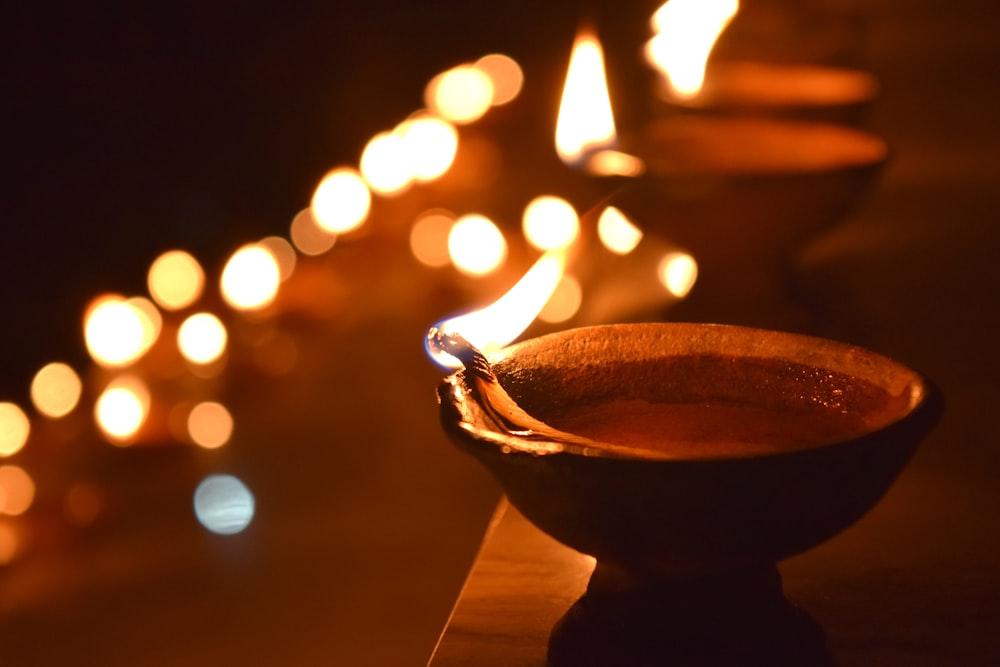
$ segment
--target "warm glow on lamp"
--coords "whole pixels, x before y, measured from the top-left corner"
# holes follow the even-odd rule
[[[596,37],[588,31],[581,31],[576,37],[559,108],[555,139],[557,153],[565,164],[577,164],[586,158],[589,153],[615,147],[617,137],[607,84],[602,47]]]
[[[545,195],[535,198],[526,206],[522,221],[522,228],[527,241],[534,247],[543,251],[553,250],[567,247],[575,241],[580,231],[579,217],[573,206],[568,202],[558,197]]]
[[[191,315],[182,323],[178,331],[178,346],[183,356],[188,360],[197,364],[208,364],[220,358],[224,352],[226,347],[228,336],[225,326],[216,316],[210,313],[203,312]]]
[[[739,0],[670,0],[657,10],[652,19],[655,35],[647,45],[647,58],[665,77],[674,94],[681,99],[690,99],[699,93],[703,85],[707,60],[718,38],[739,9]]]
[[[429,109],[441,117],[457,124],[468,124],[481,118],[490,108],[494,93],[490,77],[482,70],[474,66],[462,65],[442,73],[431,80],[425,89],[425,103]]]
[[[559,284],[565,269],[566,251],[551,251],[540,258],[510,290],[493,303],[481,309],[440,322],[435,327],[445,333],[458,333],[483,352],[495,351],[514,341],[535,319]],[[427,351],[432,360],[446,368],[457,368],[460,364],[457,359],[433,346],[428,338]]]
[[[277,261],[271,252],[258,244],[248,244],[238,249],[227,262],[221,276],[221,286],[222,296],[229,305],[238,310],[257,310],[265,307],[273,301],[277,294],[281,279]]]
[[[415,222],[410,232],[409,238],[411,251],[419,262],[427,266],[436,268],[446,266],[452,261],[448,248],[448,238],[456,218],[449,212],[441,210],[431,210],[421,215]]]
[[[210,401],[200,403],[192,408],[188,416],[187,423],[188,433],[194,443],[206,449],[214,449],[222,446],[230,439],[233,429],[233,419],[230,413],[222,404]]]
[[[28,510],[32,504],[35,496],[35,484],[31,477],[23,468],[13,465],[0,466],[0,513],[11,516],[19,516]]]
[[[150,394],[145,384],[135,376],[128,375],[117,378],[107,386],[96,402],[95,407],[95,418],[99,427],[113,444],[125,445],[139,430],[147,418],[150,405]]]
[[[5,457],[13,455],[22,449],[26,443],[30,432],[30,422],[27,416],[19,406],[10,402],[0,402],[0,457]]]
[[[319,226],[326,231],[336,233],[344,233],[360,227],[366,221],[371,205],[371,194],[365,181],[357,171],[344,167],[329,172],[318,185],[311,202],[312,215]]]
[[[501,266],[506,258],[507,246],[504,236],[495,223],[482,215],[465,215],[458,219],[451,228],[448,239],[448,250],[453,264],[460,271],[469,275],[478,276],[489,274]]]
[[[491,106],[498,106],[508,103],[517,97],[523,85],[524,80],[523,71],[516,61],[508,56],[496,53],[484,56],[474,63],[474,67],[483,72],[489,77],[493,91]]]
[[[200,297],[204,284],[204,272],[197,260],[188,253],[180,250],[172,250],[162,254],[151,264],[147,277],[147,284],[151,296],[159,306],[167,310],[179,310],[192,304]]]
[[[127,365],[142,357],[155,341],[159,333],[159,314],[148,300],[138,298],[126,300],[116,295],[105,295],[94,300],[88,308],[85,317],[84,333],[86,346],[92,358],[100,365],[110,367]]]
[[[617,208],[609,206],[599,216],[597,228],[599,238],[604,246],[613,253],[620,255],[626,255],[632,252],[640,242],[643,236],[642,231],[634,224]]]
[[[64,416],[73,410],[81,397],[82,389],[82,382],[78,374],[67,364],[59,362],[52,362],[41,368],[33,377],[30,387],[30,394],[33,403],[38,412],[47,417],[56,418]]]
[[[303,254],[310,256],[320,255],[332,248],[335,243],[337,235],[321,227],[315,219],[311,207],[301,211],[294,217],[290,226],[289,236],[295,247]]]
[[[658,266],[658,275],[661,282],[668,291],[675,297],[682,298],[688,294],[696,282],[697,276],[697,263],[691,255],[681,252],[671,252],[664,256]]]

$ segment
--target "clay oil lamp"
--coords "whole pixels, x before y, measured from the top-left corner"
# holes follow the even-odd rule
[[[587,591],[555,626],[549,642],[549,664],[747,664],[723,660],[750,655],[770,660],[759,664],[822,664],[822,632],[784,599],[776,563],[826,541],[851,525],[877,504],[940,414],[941,400],[935,388],[918,373],[880,354],[847,344],[802,335],[726,325],[647,323],[579,328],[530,339],[485,357],[458,335],[431,330],[430,345],[461,360],[465,368],[442,381],[438,391],[443,428],[458,447],[476,458],[497,477],[512,504],[542,531],[597,560]]]
[[[883,139],[858,129],[832,124],[752,117],[681,115],[656,118],[639,127],[617,132],[601,59],[582,55],[601,48],[593,34],[581,33],[574,47],[556,128],[556,148],[562,161],[591,179],[596,189],[619,187],[612,203],[643,227],[688,250],[699,263],[699,282],[685,304],[692,310],[684,318],[777,328],[799,328],[812,314],[802,312],[792,296],[795,259],[801,248],[835,226],[863,196],[889,155]]]

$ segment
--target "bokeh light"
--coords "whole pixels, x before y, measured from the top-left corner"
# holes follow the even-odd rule
[[[22,539],[14,524],[8,520],[0,520],[0,565],[5,565],[11,563],[18,555],[21,549],[22,544]]]
[[[253,519],[255,510],[255,498],[247,486],[235,476],[224,474],[215,474],[207,477],[200,482],[194,494],[193,504],[197,519],[206,529],[214,533],[224,535],[232,535],[243,531]]]
[[[270,236],[261,240],[258,245],[268,251],[274,259],[278,269],[280,282],[284,282],[293,274],[297,261],[295,250],[289,241],[279,236]]]
[[[582,302],[583,295],[582,288],[578,280],[569,275],[564,275],[556,287],[547,303],[539,313],[538,318],[543,321],[550,323],[559,323],[567,321],[575,315],[579,309]]]
[[[315,219],[310,207],[299,212],[292,220],[289,235],[294,246],[303,254],[309,256],[316,256],[324,253],[334,246],[337,235],[321,227]]]
[[[13,465],[0,466],[0,513],[12,516],[21,515],[29,509],[35,499],[35,484],[31,477],[23,468]]]
[[[205,278],[203,269],[194,257],[182,250],[172,250],[162,254],[151,264],[147,277],[147,286],[154,301],[161,307],[167,310],[180,310],[192,304],[202,295]]]
[[[228,442],[232,434],[234,423],[230,413],[221,403],[208,401],[197,404],[193,407],[188,415],[187,424],[188,433],[192,441],[203,448],[212,449],[220,447]]]
[[[149,391],[144,382],[136,376],[128,375],[117,378],[108,385],[96,401],[94,411],[96,422],[101,430],[113,444],[127,444],[139,431],[147,419],[151,400]]]
[[[445,174],[451,166],[457,153],[459,137],[457,131],[453,125],[445,120],[429,115],[422,115],[404,121],[395,131],[402,139],[410,178],[423,182],[431,181]]]
[[[237,310],[257,310],[265,307],[275,300],[281,281],[279,268],[273,253],[258,244],[248,244],[238,249],[227,262],[221,275],[221,289],[223,297],[228,304]]]
[[[451,260],[448,248],[448,240],[451,229],[455,221],[454,215],[447,211],[441,210],[432,210],[424,213],[416,220],[410,232],[409,240],[412,253],[424,265],[437,268],[448,265]]]
[[[522,228],[527,241],[536,248],[545,251],[568,247],[578,236],[580,228],[578,214],[570,203],[558,197],[545,195],[533,199],[525,208],[522,221]]]
[[[78,403],[82,392],[82,382],[78,374],[67,364],[60,362],[53,362],[44,366],[34,375],[30,387],[30,393],[33,404],[38,412],[47,417],[56,418],[64,416],[72,411]]]
[[[493,97],[493,89],[490,77],[482,70],[470,65],[463,65],[451,69],[436,76],[425,89],[425,105],[439,116],[457,124],[467,124],[475,121],[482,117],[490,107]]]
[[[610,251],[619,255],[627,255],[635,249],[642,239],[643,235],[642,231],[625,216],[618,208],[608,206],[599,216],[597,228],[599,238],[604,246]]]
[[[117,295],[104,295],[92,301],[85,314],[84,336],[87,349],[94,361],[103,366],[110,367],[127,365],[142,357],[155,341],[159,331],[158,311],[156,321],[151,320],[150,313],[145,306],[149,300],[137,299],[127,300]]]
[[[371,193],[365,181],[357,171],[345,167],[333,170],[322,179],[313,196],[311,203],[312,214],[318,225],[327,232],[344,233],[360,227],[366,221],[371,205]]]
[[[682,298],[688,294],[696,282],[697,276],[697,263],[691,255],[681,252],[672,252],[665,255],[658,264],[658,275],[661,282],[670,293],[678,298]]]
[[[402,135],[394,132],[381,132],[370,139],[363,150],[359,163],[360,173],[371,190],[386,197],[403,192],[409,185],[412,178],[406,141]]]
[[[493,91],[491,102],[492,106],[499,106],[507,103],[515,99],[521,90],[524,80],[523,71],[516,61],[507,55],[497,53],[484,56],[475,62],[474,67],[483,72],[489,77]]]
[[[479,276],[489,274],[501,266],[505,260],[507,249],[506,241],[502,233],[495,223],[481,215],[471,214],[460,217],[452,226],[448,239],[448,248],[452,263],[460,271],[468,275]]]
[[[21,450],[27,442],[30,431],[30,422],[26,414],[17,404],[10,402],[0,402],[0,457],[10,456]]]
[[[180,326],[178,332],[178,346],[183,356],[188,360],[197,364],[208,364],[220,358],[224,352],[227,344],[228,336],[225,326],[215,315],[205,312],[190,315]]]

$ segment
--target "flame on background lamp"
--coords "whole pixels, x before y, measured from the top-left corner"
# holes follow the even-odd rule
[[[203,269],[194,257],[182,250],[170,250],[158,256],[151,265],[147,275],[147,285],[151,296],[158,305],[166,310],[180,310],[194,303],[201,295],[204,286],[205,278]]]
[[[493,303],[481,309],[441,321],[435,327],[447,333],[458,333],[483,352],[495,351],[512,342],[531,325],[548,301],[560,282],[564,273],[567,259],[565,251],[549,251],[536,262],[513,287]],[[435,348],[429,339],[424,342],[428,355],[434,362],[447,369],[459,368],[460,364],[454,357]]]
[[[652,23],[655,35],[646,45],[646,55],[649,62],[664,76],[675,95],[682,99],[690,99],[699,93],[703,85],[707,60],[718,38],[738,11],[739,0],[669,0],[654,13]]]
[[[579,164],[590,152],[614,148],[617,142],[617,134],[607,85],[602,47],[596,37],[590,31],[582,30],[578,33],[573,47],[558,114],[555,137],[556,151],[561,160],[568,165]]]

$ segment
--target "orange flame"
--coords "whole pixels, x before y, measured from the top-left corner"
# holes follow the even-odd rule
[[[566,164],[577,164],[595,151],[613,148],[617,142],[617,134],[607,84],[602,47],[596,36],[586,30],[581,30],[577,35],[573,48],[559,109],[555,137],[556,150],[561,160]]]
[[[651,64],[665,76],[673,94],[682,99],[690,99],[699,93],[703,85],[707,60],[719,36],[735,15],[739,7],[739,0],[669,0],[656,11],[652,20],[655,35],[647,45],[646,54]]]

